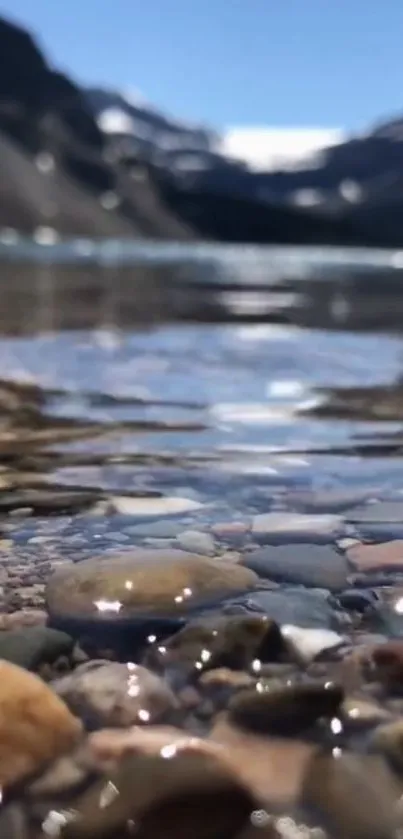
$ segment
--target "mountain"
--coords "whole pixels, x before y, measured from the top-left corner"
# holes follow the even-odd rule
[[[59,236],[146,238],[185,241],[201,239],[236,242],[403,246],[403,119],[378,125],[367,134],[350,139],[334,138],[334,144],[312,153],[308,160],[273,170],[275,156],[270,148],[272,168],[265,171],[249,168],[245,160],[235,160],[221,136],[208,127],[181,123],[136,98],[112,90],[82,88],[49,64],[33,37],[21,27],[0,17],[0,238],[6,239],[14,229],[47,242]]]

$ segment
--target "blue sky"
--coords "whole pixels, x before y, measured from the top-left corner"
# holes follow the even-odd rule
[[[151,101],[179,117],[205,121],[213,126],[236,125],[314,126],[360,128],[381,117],[403,111],[403,0],[224,0],[52,0],[7,0],[0,5],[2,14],[35,29],[48,57],[79,80],[113,87],[138,89]]]

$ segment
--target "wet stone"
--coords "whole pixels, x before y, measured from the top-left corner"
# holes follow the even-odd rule
[[[197,677],[204,671],[224,667],[236,670],[248,669],[256,659],[260,661],[278,660],[285,653],[287,648],[277,624],[265,616],[214,617],[191,622],[162,643],[156,642],[151,645],[145,656],[144,664],[159,670],[175,670]]]
[[[333,836],[349,839],[391,839],[396,835],[398,791],[392,777],[383,761],[379,758],[359,755],[335,753],[337,754],[315,754],[307,767],[301,797],[301,803],[306,810],[314,815],[315,823],[319,822]]]
[[[331,718],[337,714],[343,699],[343,691],[339,686],[331,682],[310,682],[295,684],[273,685],[271,681],[259,680],[254,688],[243,691],[232,698],[229,704],[229,717],[231,722],[243,728],[259,733],[293,737],[303,734],[323,717]]]
[[[0,658],[29,670],[37,670],[44,664],[53,664],[61,657],[69,658],[72,654],[75,641],[65,632],[41,626],[31,626],[24,629],[0,632]]]
[[[74,747],[81,734],[81,723],[71,713],[59,697],[36,676],[3,660],[0,664],[0,786],[8,786],[36,772],[48,762]]]
[[[210,556],[214,556],[215,552],[215,542],[213,538],[210,534],[195,530],[186,530],[179,534],[177,538],[177,541],[181,549],[203,555]]]
[[[387,642],[374,647],[371,657],[373,673],[374,678],[382,683],[390,690],[403,692],[403,640],[388,640]]]
[[[252,535],[256,540],[276,544],[283,544],[289,542],[329,542],[341,533],[343,521],[341,517],[334,515],[307,515],[284,512],[275,512],[254,516],[252,524]]]
[[[237,565],[232,565],[178,550],[155,550],[139,549],[120,555],[88,559],[55,573],[49,580],[46,591],[47,606],[51,616],[78,619],[91,619],[116,622],[148,616],[158,617],[163,616],[173,617],[187,614],[194,609],[216,603],[237,592],[245,591],[254,587],[257,579],[254,573]]]
[[[243,782],[269,811],[272,807],[287,810],[294,807],[299,800],[306,768],[315,750],[314,745],[299,740],[275,736],[262,736],[232,724],[226,713],[218,715],[208,741],[217,744],[222,750],[222,757],[232,768]]]
[[[344,511],[355,505],[360,505],[367,499],[375,494],[375,490],[371,490],[343,488],[322,488],[318,491],[303,490],[297,491],[290,491],[287,495],[287,504],[298,512],[311,513],[335,513]]]
[[[164,754],[154,755],[137,754],[127,756],[120,761],[117,769],[95,785],[79,799],[75,801],[66,824],[61,831],[61,839],[106,839],[117,836],[121,839],[129,839],[133,834],[132,826],[136,824],[136,835],[141,839],[162,839],[167,836],[174,836],[178,839],[187,839],[190,835],[195,839],[216,839],[220,836],[233,836],[247,824],[256,805],[251,795],[247,793],[231,772],[214,757],[202,752],[192,753],[174,749],[167,760]],[[106,797],[102,792],[108,787],[118,793]]]
[[[300,544],[291,544],[293,545],[268,546],[252,552],[245,555],[243,564],[257,573],[260,577],[269,578],[275,581],[304,585],[309,587],[324,588],[333,591],[339,591],[346,587],[349,570],[347,561],[343,555],[330,545]]]
[[[177,702],[168,685],[157,676],[146,669],[131,662],[125,663],[98,661],[91,661],[78,667],[69,675],[52,683],[52,688],[66,703],[73,713],[85,721],[89,728],[138,725],[158,722],[167,717],[169,713],[177,708]]]
[[[354,545],[347,550],[347,555],[354,568],[360,572],[384,570],[388,570],[403,571],[403,540],[394,540],[381,544],[358,544]]]
[[[363,729],[372,728],[392,718],[390,712],[373,701],[360,697],[346,697],[341,706],[340,717],[344,728],[348,729],[348,731],[359,731]]]
[[[321,589],[290,588],[271,591],[257,591],[236,600],[224,607],[224,611],[234,613],[264,613],[271,619],[280,624],[290,624],[302,627],[313,627],[338,629],[344,622],[340,619],[348,614],[336,611],[331,604],[328,592]]]
[[[379,725],[373,733],[370,743],[372,749],[381,754],[388,760],[395,771],[403,775],[403,719],[397,719],[383,725]]]
[[[381,501],[360,506],[353,509],[346,514],[347,521],[358,524],[363,523],[399,523],[403,525],[403,501]]]

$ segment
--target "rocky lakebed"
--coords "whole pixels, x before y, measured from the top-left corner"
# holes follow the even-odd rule
[[[111,327],[88,331],[80,324],[71,332],[35,330],[35,335],[6,335],[0,341],[0,838],[10,839],[392,839],[403,837],[403,391],[401,383],[401,340],[398,335],[238,322],[234,323],[160,324],[120,332]]]

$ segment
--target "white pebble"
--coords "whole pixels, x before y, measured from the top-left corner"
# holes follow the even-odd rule
[[[144,516],[154,516],[175,515],[199,509],[204,505],[189,498],[171,497],[132,497],[120,496],[111,499],[111,505],[116,512],[123,515]]]
[[[285,625],[281,627],[281,633],[286,640],[290,643],[299,657],[306,663],[313,661],[317,656],[325,650],[333,649],[345,643],[345,639],[333,631],[325,628],[307,628],[291,625]]]

